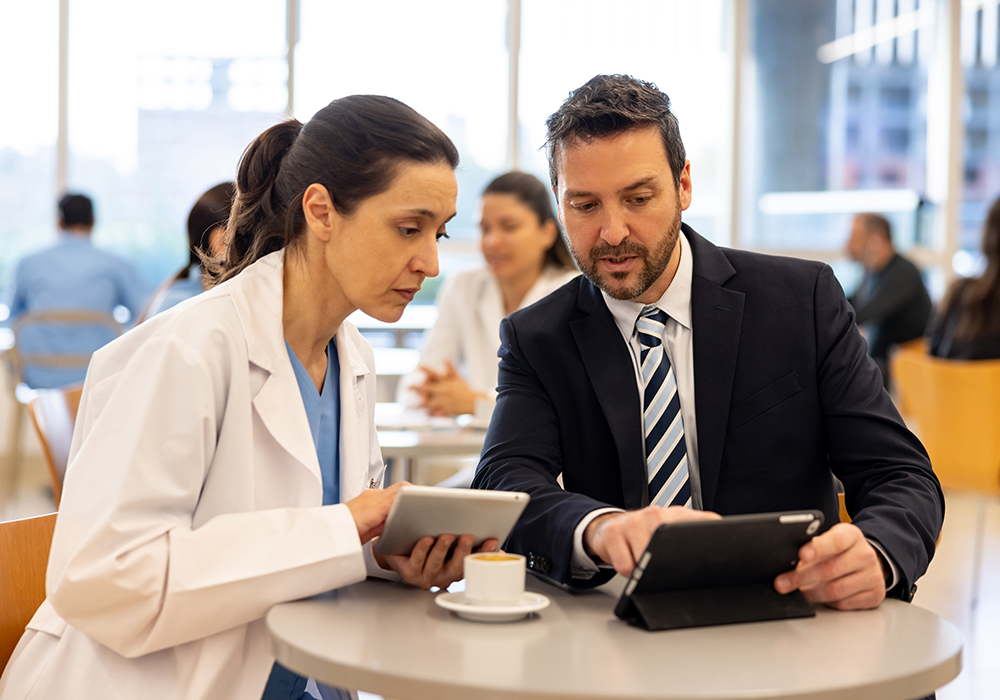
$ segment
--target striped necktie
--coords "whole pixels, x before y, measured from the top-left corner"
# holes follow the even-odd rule
[[[663,507],[674,505],[691,506],[686,447],[678,392],[674,373],[662,341],[667,314],[653,306],[645,306],[635,323],[641,346],[640,366],[643,383],[644,428],[650,503]]]

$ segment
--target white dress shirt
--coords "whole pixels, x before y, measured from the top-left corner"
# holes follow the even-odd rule
[[[446,360],[450,360],[458,372],[474,392],[484,394],[487,398],[477,401],[475,409],[476,420],[487,424],[495,406],[498,368],[499,326],[505,315],[503,298],[499,285],[491,271],[485,267],[461,272],[451,277],[443,284],[438,296],[439,317],[428,337],[418,365],[438,371],[444,371]],[[545,266],[541,275],[525,296],[519,308],[523,308],[540,300],[578,275],[578,269],[567,270]],[[403,378],[400,384],[399,400],[404,403],[416,403],[410,388],[423,383],[425,377],[423,371],[417,370]]]
[[[674,371],[681,408],[688,462],[692,508],[701,509],[703,503],[700,488],[700,475],[698,469],[698,449],[695,408],[694,363],[691,297],[693,266],[690,246],[684,234],[679,233],[680,257],[679,265],[671,284],[654,305],[668,315],[663,338],[665,349]],[[640,368],[641,345],[635,327],[636,320],[646,304],[630,301],[617,300],[602,292],[605,301],[614,318],[624,341],[629,348],[635,372],[640,421],[643,414],[643,383]],[[621,510],[616,508],[606,508],[589,512],[577,526],[574,536],[573,576],[580,578],[590,578],[599,569],[583,548],[583,533],[587,525],[600,514]]]

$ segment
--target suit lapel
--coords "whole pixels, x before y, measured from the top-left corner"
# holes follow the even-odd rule
[[[642,449],[643,441],[638,391],[631,357],[611,314],[599,293],[592,283],[586,280],[581,283],[577,306],[585,315],[570,325],[588,375],[606,419],[614,436],[619,459],[625,509],[636,509],[648,505],[646,474]]]
[[[694,268],[692,286],[692,314],[695,384],[695,399],[699,456],[698,460],[703,506],[707,511],[712,509],[720,472],[740,339],[745,298],[743,293],[727,289],[722,285],[736,272],[722,252],[685,225],[684,230],[691,244]]]

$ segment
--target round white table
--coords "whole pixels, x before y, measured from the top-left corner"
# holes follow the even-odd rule
[[[821,608],[813,618],[647,633],[613,617],[614,595],[599,590],[573,595],[529,579],[529,588],[549,596],[553,603],[544,611],[516,623],[468,623],[434,604],[432,593],[374,579],[320,597],[276,606],[266,617],[274,653],[281,664],[326,683],[408,700],[620,699],[709,700],[760,700],[766,698],[822,700],[905,700],[925,696],[954,678],[961,669],[962,636],[955,626],[924,609],[892,600],[871,611],[843,613]]]

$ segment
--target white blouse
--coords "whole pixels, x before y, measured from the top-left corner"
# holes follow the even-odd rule
[[[502,295],[499,285],[490,270],[485,267],[458,273],[445,281],[437,297],[439,313],[436,323],[429,333],[418,365],[442,372],[448,359],[474,392],[486,394],[488,398],[477,402],[475,416],[477,422],[487,423],[495,406],[498,369],[499,325],[505,315]],[[551,268],[547,266],[523,299],[519,310],[540,300],[578,275],[580,271]],[[424,382],[424,373],[418,369],[405,377],[400,383],[400,402],[414,404],[416,395],[408,389]]]

